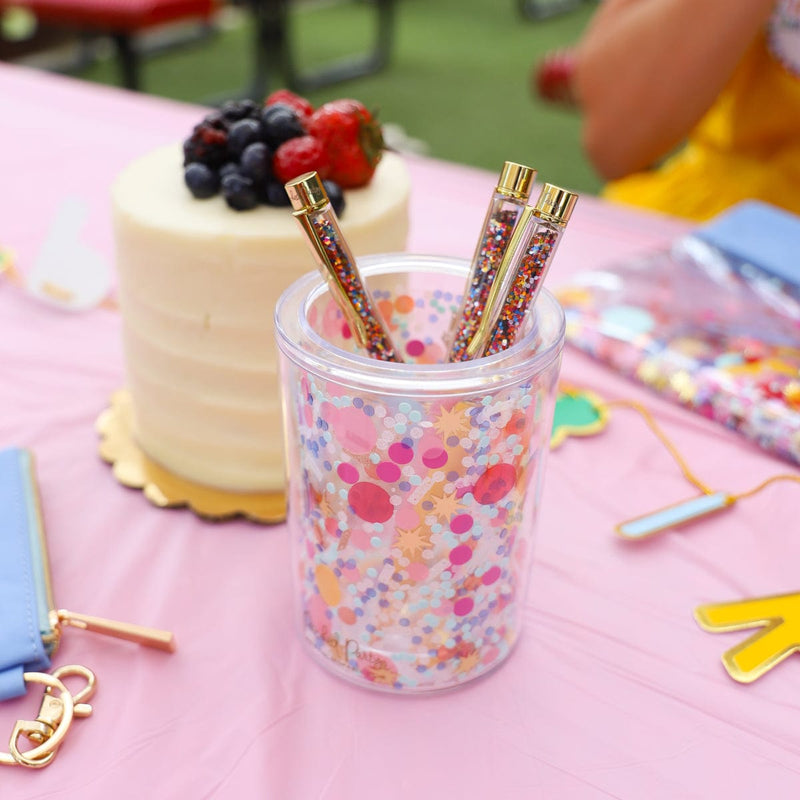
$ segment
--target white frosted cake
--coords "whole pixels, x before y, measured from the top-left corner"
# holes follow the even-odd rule
[[[303,274],[317,268],[289,208],[259,207],[239,213],[229,208],[221,196],[197,201],[187,190],[182,177],[183,155],[179,144],[154,151],[127,166],[115,183],[112,194],[119,298],[123,321],[127,384],[133,403],[135,439],[146,454],[171,472],[196,483],[235,492],[271,492],[284,490],[283,437],[272,314],[281,292]],[[356,257],[370,253],[403,251],[406,247],[410,183],[406,165],[399,155],[385,152],[368,186],[346,191],[346,207],[340,218],[341,228]]]

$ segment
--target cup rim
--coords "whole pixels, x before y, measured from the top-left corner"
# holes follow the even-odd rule
[[[308,323],[308,313],[313,304],[329,289],[320,272],[309,272],[290,285],[279,298],[274,315],[276,341],[281,352],[295,363],[312,372],[360,386],[380,387],[381,391],[419,394],[440,394],[487,385],[497,388],[506,383],[519,381],[521,374],[535,374],[544,371],[563,349],[565,334],[565,315],[558,301],[545,287],[541,291],[534,306],[536,315],[556,315],[556,322],[545,346],[536,348],[537,326],[533,325],[521,339],[504,351],[478,360],[427,364],[389,362],[345,350],[327,341]],[[468,279],[470,259],[449,256],[402,253],[386,253],[362,257],[358,260],[359,270],[367,284],[371,276],[385,274],[389,267],[395,268],[399,265],[407,272],[441,271]],[[288,335],[287,326],[293,324],[312,349],[304,347]],[[287,313],[297,317],[283,321]]]

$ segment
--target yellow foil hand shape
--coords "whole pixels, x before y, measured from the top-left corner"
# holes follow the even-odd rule
[[[725,652],[722,657],[723,664],[732,678],[743,683],[751,683],[793,653],[800,650],[800,593],[795,593],[748,599],[726,603],[710,604],[697,607],[694,615],[701,628],[711,632],[724,632],[757,628],[761,629],[735,647]]]

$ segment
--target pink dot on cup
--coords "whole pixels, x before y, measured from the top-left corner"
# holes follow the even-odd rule
[[[404,442],[395,442],[388,448],[388,454],[392,461],[398,464],[407,464],[413,459],[413,448]]]
[[[377,439],[377,433],[373,421],[360,409],[353,406],[339,409],[333,434],[346,450],[354,454],[365,454],[371,451]]]
[[[453,533],[462,534],[470,530],[473,524],[473,517],[469,514],[462,514],[454,517],[450,523],[450,528]]]
[[[406,350],[407,354],[413,357],[421,355],[424,351],[425,347],[424,343],[420,340],[415,339],[409,341],[406,345]]]
[[[337,474],[345,483],[352,484],[357,482],[359,477],[358,469],[353,465],[343,461],[337,468]]]
[[[350,625],[354,624],[357,618],[355,613],[350,607],[343,606],[338,609],[337,614],[340,620],[346,624]]]
[[[401,474],[400,468],[394,463],[387,461],[385,461],[378,464],[376,470],[377,476],[382,480],[388,483],[392,483],[398,480]]]
[[[491,466],[478,478],[473,489],[473,493],[477,502],[483,505],[490,505],[497,502],[510,492],[516,481],[516,469],[510,464],[501,463]]]
[[[473,554],[472,550],[466,543],[455,547],[449,552],[449,560],[454,565],[461,565],[470,560]]]
[[[350,339],[352,337],[352,333],[348,323],[343,323],[342,325],[341,332],[342,338],[346,340]]]
[[[412,504],[404,502],[396,507],[394,520],[397,526],[408,529],[412,529],[418,526],[421,521],[419,514]]]
[[[454,613],[458,616],[464,616],[470,613],[474,607],[474,602],[472,598],[468,597],[461,597],[455,603],[453,609]]]
[[[382,523],[388,521],[392,516],[394,509],[391,503],[389,494],[382,487],[366,482],[358,482],[351,487],[348,493],[348,501],[357,515],[365,521],[373,523]]]
[[[319,411],[320,417],[331,426],[335,426],[338,418],[338,409],[331,403],[326,401],[321,404]]]
[[[430,448],[423,453],[422,458],[423,464],[428,467],[434,469],[442,467],[447,463],[448,457],[447,451],[443,447],[439,446],[439,447]]]
[[[492,566],[482,575],[481,580],[483,584],[488,586],[492,584],[498,580],[501,574],[501,569],[497,566]]]

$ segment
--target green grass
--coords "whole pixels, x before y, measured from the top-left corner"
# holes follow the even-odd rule
[[[379,108],[381,121],[400,125],[409,136],[425,142],[431,156],[498,171],[504,160],[515,160],[538,168],[540,178],[578,191],[596,192],[601,183],[581,152],[578,114],[540,102],[529,91],[530,68],[545,52],[577,40],[596,4],[583,2],[576,10],[537,22],[520,16],[515,0],[398,0],[393,54],[389,65],[382,72],[308,93],[314,104],[339,96],[354,96],[371,108]],[[143,67],[143,88],[151,94],[205,104],[212,98],[242,94],[250,84],[253,35],[243,15],[206,42],[150,56]],[[304,70],[372,46],[374,11],[367,2],[293,5],[291,38],[298,65]],[[118,80],[114,61],[103,60],[80,74],[87,79],[114,84]],[[273,76],[272,89],[284,84],[281,76]]]

